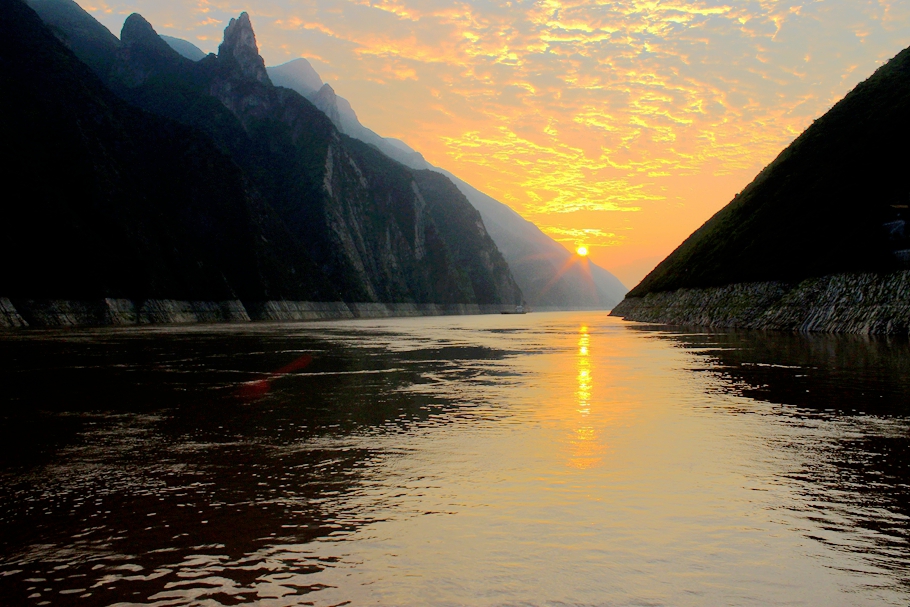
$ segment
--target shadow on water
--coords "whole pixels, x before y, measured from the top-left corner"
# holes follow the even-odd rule
[[[345,440],[349,435],[405,431],[409,426],[426,423],[454,404],[407,388],[445,374],[465,374],[458,359],[495,359],[502,354],[484,347],[434,347],[389,355],[385,349],[364,344],[357,348],[276,329],[229,331],[213,328],[194,330],[106,330],[11,334],[0,340],[0,383],[4,388],[0,432],[0,604],[78,604],[214,602],[231,605],[267,596],[288,598],[317,590],[306,577],[338,559],[302,549],[307,543],[345,535],[376,519],[368,502],[344,497],[357,489],[363,471],[375,465],[376,451]],[[249,385],[265,386],[251,394]]]
[[[833,547],[855,552],[861,546],[868,558],[901,579],[904,585],[910,588],[910,527],[910,344],[906,338],[855,335],[801,334],[767,331],[688,331],[661,329],[658,335],[693,353],[707,363],[691,371],[712,374],[719,380],[712,389],[719,393],[747,397],[745,411],[740,399],[734,413],[774,415],[785,425],[801,430],[791,441],[778,436],[769,449],[800,451],[806,466],[790,472],[789,480],[800,494],[811,519],[841,537],[854,537],[855,544]],[[813,540],[831,544],[832,537],[812,536]],[[653,330],[653,327],[637,326],[634,330]],[[904,564],[895,571],[895,562]],[[770,409],[759,406],[768,402]]]
[[[843,413],[871,413],[881,415],[910,416],[910,344],[906,338],[855,335],[801,334],[767,331],[727,331],[729,332],[677,333],[671,338],[688,349],[698,349],[717,362],[715,368],[730,380],[730,385],[739,393],[752,399],[795,407]]]

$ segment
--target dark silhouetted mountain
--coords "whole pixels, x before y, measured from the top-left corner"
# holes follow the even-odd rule
[[[207,300],[340,299],[340,293],[329,283],[279,217],[250,186],[239,167],[196,130],[130,106],[107,89],[98,77],[54,36],[31,9],[19,0],[3,0],[4,18],[0,23],[0,76],[5,94],[0,97],[0,122],[7,142],[15,142],[15,151],[0,166],[5,183],[26,183],[25,194],[5,196],[0,236],[0,254],[9,261],[0,271],[0,287],[5,298],[93,299],[103,298]],[[73,47],[88,48],[70,36]]]
[[[249,16],[244,13],[229,23],[218,53],[193,63],[169,47],[140,15],[129,16],[105,78],[122,98],[145,110],[202,131],[240,166],[255,191],[278,216],[296,243],[300,243],[346,302],[453,303],[519,303],[522,297],[498,251],[480,227],[461,234],[455,226],[461,215],[434,213],[435,194],[422,192],[413,171],[339,132],[323,112],[296,92],[272,85],[259,54]],[[491,263],[462,265],[459,256],[469,242],[485,252]],[[452,200],[451,204],[469,206],[465,200]],[[491,283],[497,288],[483,291]]]
[[[322,85],[321,79],[306,60],[299,59],[281,66],[267,68],[275,83],[295,90],[309,99],[328,116],[340,131],[375,147],[391,158],[414,169],[428,169],[447,176],[481,215],[484,225],[509,266],[528,303],[535,306],[611,308],[623,298],[627,289],[615,276],[586,259],[579,259],[509,207],[483,193],[451,173],[428,163],[423,156],[399,140],[383,137],[361,124],[349,102],[336,94],[329,84]]]
[[[244,12],[236,19],[231,19],[224,33],[224,41],[219,47],[218,57],[221,61],[237,71],[243,79],[254,80],[259,83],[269,85],[271,84],[264,62],[258,52],[258,47],[248,14]]]
[[[437,172],[424,170],[413,172],[415,180],[427,204],[427,209],[457,265],[461,274],[471,284],[471,288],[480,304],[492,304],[504,301],[519,302],[511,285],[496,278],[509,273],[509,268],[486,229],[480,214],[449,179]]]
[[[886,272],[906,267],[910,261],[910,233],[906,229],[910,189],[907,178],[910,132],[910,49],[904,50],[884,65],[802,133],[738,195],[679,246],[629,293],[630,297],[688,287],[708,287],[738,283],[772,281],[792,283],[807,278],[854,272]]]
[[[190,42],[186,40],[169,36],[161,35],[159,36],[174,50],[184,57],[193,61],[198,61],[206,57],[207,54],[198,47]]]
[[[120,42],[112,33],[72,0],[27,0],[27,4],[37,13],[58,39],[62,42],[95,72],[105,78],[114,62]]]

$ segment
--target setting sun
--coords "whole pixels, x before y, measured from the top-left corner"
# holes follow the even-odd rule
[[[579,246],[576,250],[577,255],[584,257],[588,255],[588,251],[587,247],[583,246]]]

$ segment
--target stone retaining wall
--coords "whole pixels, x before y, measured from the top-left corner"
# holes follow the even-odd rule
[[[907,334],[910,329],[910,270],[888,274],[841,274],[805,280],[797,284],[769,282],[736,284],[700,289],[681,289],[670,292],[652,293],[643,297],[627,298],[610,313],[629,320],[678,325],[692,325],[725,328],[773,329],[806,332],[826,332],[872,334]]]
[[[317,320],[483,314],[496,314],[514,307],[506,305],[376,303],[315,302],[293,301],[242,302],[238,300],[215,302],[160,300],[105,299],[92,301],[11,299],[0,297],[0,327],[12,328],[24,327],[106,326],[149,324],[175,324],[209,322],[286,321]]]

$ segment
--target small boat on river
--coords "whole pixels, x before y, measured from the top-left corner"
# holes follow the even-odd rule
[[[517,305],[514,310],[505,310],[500,313],[504,314],[525,314],[529,312],[521,305]]]

